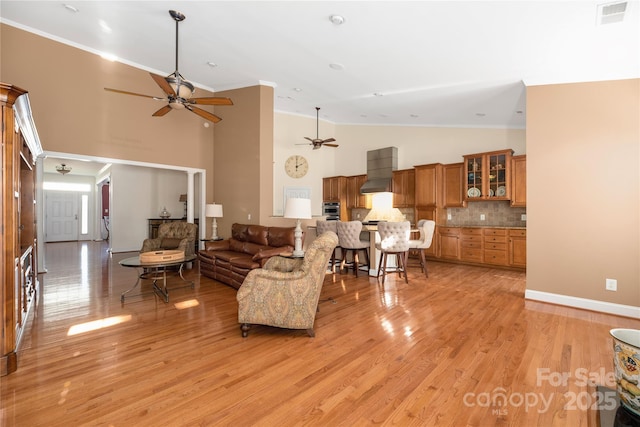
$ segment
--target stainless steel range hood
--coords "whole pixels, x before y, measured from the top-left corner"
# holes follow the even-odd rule
[[[367,194],[393,191],[392,185],[393,171],[397,169],[397,147],[389,147],[367,152],[367,180],[360,188],[360,193]]]

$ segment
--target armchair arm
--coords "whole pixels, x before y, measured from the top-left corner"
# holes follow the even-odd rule
[[[140,252],[147,252],[159,250],[161,246],[161,242],[162,240],[161,238],[149,239],[150,238],[143,240],[143,244],[141,249]]]
[[[239,302],[253,293],[254,294],[266,295],[283,292],[290,293],[290,287],[301,281],[308,280],[304,277],[309,274],[303,271],[284,272],[267,270],[260,268],[251,270],[243,282],[237,293],[237,299]]]

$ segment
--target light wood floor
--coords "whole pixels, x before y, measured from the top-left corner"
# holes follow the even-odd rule
[[[135,282],[136,269],[120,267],[118,261],[135,253],[107,255],[104,244],[94,242],[46,244],[47,273],[41,276],[42,293],[19,356],[18,371],[0,379],[2,403],[0,425],[13,426],[215,426],[278,426],[301,425],[344,426],[387,425],[444,426],[537,426],[587,426],[585,376],[612,386],[612,346],[609,331],[613,327],[640,328],[640,321],[524,300],[525,273],[429,262],[430,277],[426,280],[417,266],[411,267],[409,285],[391,275],[382,287],[374,278],[327,274],[315,326],[316,338],[309,338],[305,333],[254,325],[247,339],[241,338],[234,289],[197,275],[197,266],[185,275],[196,281],[196,287],[171,291],[169,304],[151,294],[120,301],[120,293]],[[70,335],[71,328],[89,324],[101,327]],[[562,382],[560,375],[572,375]]]

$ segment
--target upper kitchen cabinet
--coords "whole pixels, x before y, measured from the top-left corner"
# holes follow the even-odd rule
[[[323,202],[339,202],[343,204],[346,202],[346,176],[337,176],[335,177],[331,177],[323,178]]]
[[[465,185],[464,182],[464,163],[456,163],[454,164],[448,164],[443,166],[444,172],[444,207],[448,208],[453,207],[465,207],[466,205],[464,194]]]
[[[465,195],[464,196],[467,201],[478,200],[509,200],[511,196],[511,162],[513,151],[512,149],[499,151],[475,154],[464,156],[464,168],[466,175]]]
[[[512,156],[511,167],[511,207],[526,207],[526,155]]]
[[[442,196],[443,165],[439,163],[415,166],[415,206],[436,206],[440,207],[443,205]]]
[[[405,170],[399,170],[393,171],[392,181],[393,179],[393,207],[398,208],[403,208],[414,207],[415,201],[415,169],[407,169]]]
[[[348,209],[357,208],[371,208],[370,196],[361,193],[360,189],[367,179],[367,175],[365,174],[346,177],[346,206]]]

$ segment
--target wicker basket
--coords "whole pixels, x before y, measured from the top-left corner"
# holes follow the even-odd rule
[[[145,252],[140,254],[140,262],[145,263],[153,263],[175,261],[179,260],[184,259],[185,255],[184,251],[174,250],[164,250],[162,251],[157,251]]]

